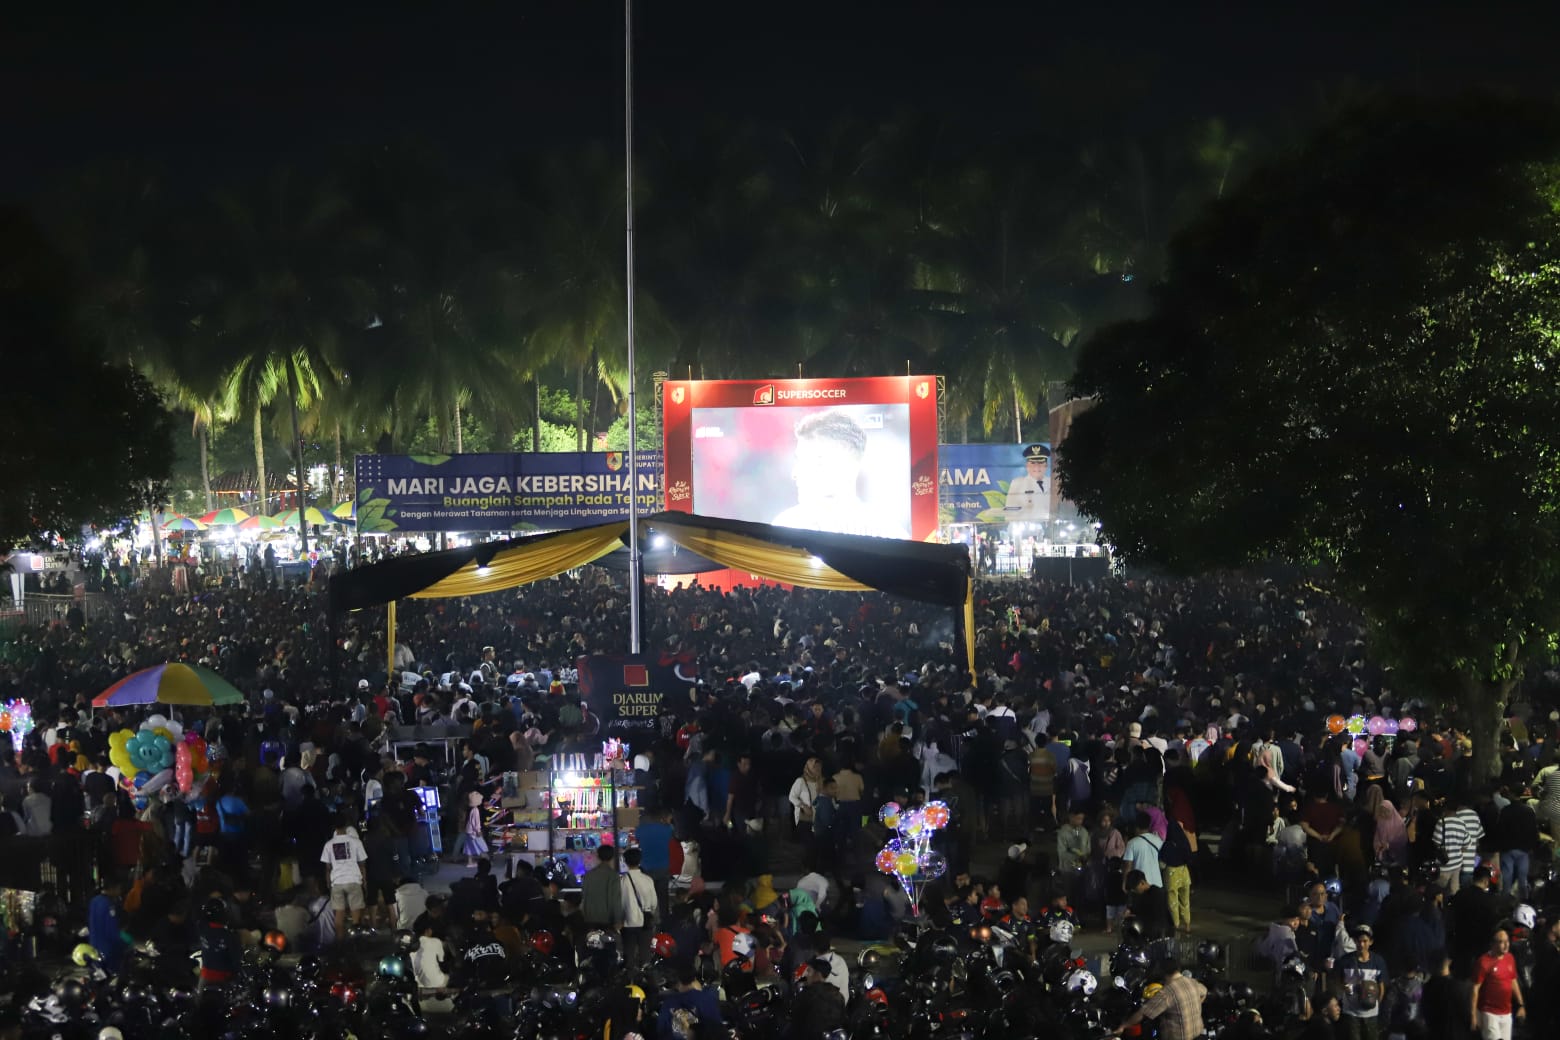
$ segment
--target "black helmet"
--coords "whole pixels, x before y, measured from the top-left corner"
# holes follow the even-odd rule
[[[75,978],[67,978],[60,981],[56,988],[56,994],[61,1004],[68,1008],[80,1008],[87,1000],[87,989],[80,980]]]
[[[939,963],[948,963],[956,959],[958,955],[958,946],[953,937],[946,934],[937,934],[928,945],[929,950],[933,960]]]
[[[1136,947],[1142,945],[1144,940],[1144,933],[1141,923],[1134,919],[1129,919],[1121,924],[1121,946]]]
[[[210,898],[201,903],[198,912],[199,919],[205,923],[217,923],[227,920],[227,908],[225,902],[219,898]]]
[[[1221,967],[1224,955],[1223,947],[1214,940],[1204,940],[1197,946],[1196,955],[1198,962],[1205,967],[1214,968]]]

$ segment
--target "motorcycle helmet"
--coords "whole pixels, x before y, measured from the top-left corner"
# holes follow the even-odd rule
[[[632,999],[642,1003],[647,999],[645,991],[639,986],[635,984],[629,984],[626,988],[627,995]]]
[[[536,952],[544,956],[551,956],[555,946],[555,938],[551,932],[546,930],[539,930],[531,935],[531,945]]]
[[[1196,955],[1198,963],[1208,968],[1217,968],[1222,966],[1224,957],[1223,947],[1218,943],[1212,940],[1204,940],[1197,946]]]
[[[226,904],[220,898],[210,898],[201,903],[198,912],[198,918],[201,922],[209,924],[225,922],[227,915]]]
[[[1112,958],[1112,968],[1113,974],[1119,975],[1132,968],[1148,969],[1150,959],[1146,950],[1138,948],[1124,948],[1116,950]]]
[[[121,1030],[115,1026],[109,1025],[100,1029],[97,1035],[97,1040],[124,1040],[123,1034]]]
[[[1164,987],[1162,983],[1158,982],[1151,982],[1144,987],[1142,998],[1145,1002],[1160,994]]]
[[[1253,987],[1247,982],[1235,982],[1230,985],[1229,990],[1230,999],[1239,1007],[1243,1008],[1255,1002],[1255,993]]]
[[[745,960],[751,958],[756,950],[756,942],[750,933],[739,932],[733,935],[731,944],[733,953],[738,957]]]
[[[272,986],[266,989],[262,996],[262,1002],[267,1009],[273,1011],[285,1011],[290,1009],[292,1005],[292,992],[289,988]]]
[[[589,932],[586,937],[585,944],[588,949],[595,950],[605,950],[615,944],[615,939],[608,931],[596,929]]]
[[[1324,887],[1329,896],[1335,899],[1341,897],[1343,890],[1342,880],[1337,877],[1332,877],[1324,880]]]
[[[397,931],[394,935],[394,942],[396,949],[406,953],[419,947],[419,939],[412,931],[405,929]]]
[[[387,956],[380,959],[377,966],[377,973],[380,978],[401,979],[405,977],[405,963],[400,957],[392,956]]]
[[[652,941],[652,948],[657,956],[664,959],[674,957],[677,952],[677,945],[675,939],[668,933],[662,932],[656,934]]]
[[[287,940],[285,934],[277,929],[265,933],[262,941],[264,946],[280,954],[284,954],[287,949]]]
[[[1137,947],[1142,945],[1144,941],[1144,935],[1143,928],[1140,922],[1134,919],[1130,919],[1122,923],[1120,930],[1121,938],[1121,946],[1126,947]]]
[[[1070,972],[1064,979],[1064,986],[1070,992],[1088,997],[1092,995],[1097,989],[1098,981],[1094,974],[1084,969],[1079,968]]]
[[[1514,923],[1530,930],[1534,929],[1537,924],[1537,915],[1535,909],[1529,904],[1519,904],[1513,912],[1513,919]]]
[[[929,951],[934,962],[941,963],[948,963],[956,959],[958,955],[958,947],[956,942],[952,937],[945,934],[938,934],[929,945]]]
[[[1017,988],[1019,981],[1017,974],[1012,969],[1002,969],[993,973],[989,980],[992,987],[999,995],[1006,996]]]
[[[1307,966],[1303,956],[1297,953],[1289,956],[1285,959],[1280,967],[1281,974],[1303,979],[1307,973]]]
[[[100,962],[102,957],[99,951],[89,943],[79,943],[74,947],[71,957],[72,962],[78,967],[85,968],[94,963]]]
[[[1066,944],[1070,944],[1074,938],[1075,928],[1072,922],[1065,918],[1059,918],[1050,924],[1048,934],[1052,942]]]
[[[867,972],[875,972],[879,970],[882,960],[882,954],[874,948],[869,947],[862,950],[858,955],[857,966]]]
[[[68,1009],[78,1008],[85,1004],[88,995],[86,988],[79,979],[68,978],[60,981],[56,986],[55,993],[61,1004]]]

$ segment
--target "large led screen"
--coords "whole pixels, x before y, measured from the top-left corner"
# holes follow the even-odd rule
[[[936,527],[936,381],[932,376],[863,379],[758,381],[673,381],[663,387],[667,458],[666,480],[668,508],[708,515],[808,529],[897,538],[926,538]]]

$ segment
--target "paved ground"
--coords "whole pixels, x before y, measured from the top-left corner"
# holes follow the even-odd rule
[[[1216,939],[1228,949],[1228,970],[1233,978],[1266,985],[1267,971],[1253,971],[1248,965],[1250,944],[1263,933],[1285,894],[1276,883],[1267,886],[1253,885],[1243,880],[1238,884],[1218,880],[1195,884],[1192,895],[1193,935],[1186,953],[1203,939]],[[780,841],[768,846],[777,889],[790,887],[802,872],[800,848],[791,842]],[[1118,940],[1094,926],[1076,933],[1073,944],[1081,955],[1094,960],[1115,950]],[[973,860],[977,875],[994,876],[1007,847],[1005,843],[987,842],[978,847]],[[453,882],[471,874],[462,861],[441,863],[437,873],[423,880],[430,891],[446,892]],[[843,939],[836,945],[850,958],[863,944]],[[1206,848],[1217,842],[1217,836],[1207,835],[1202,839]],[[495,872],[502,876],[503,863],[495,861]]]

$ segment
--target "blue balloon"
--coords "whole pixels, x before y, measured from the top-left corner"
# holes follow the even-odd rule
[[[136,775],[132,782],[138,790],[145,786],[149,779],[150,775],[143,770]]]

